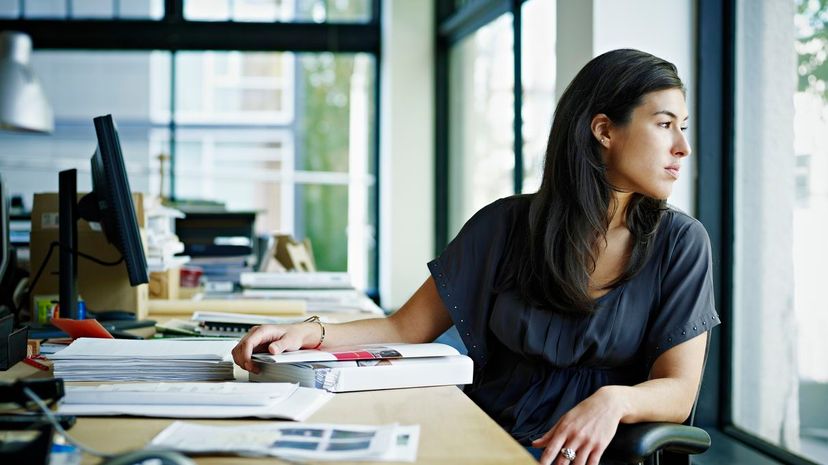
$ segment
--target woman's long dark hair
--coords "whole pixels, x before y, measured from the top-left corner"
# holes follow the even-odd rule
[[[595,304],[589,293],[589,278],[595,266],[599,243],[605,239],[610,219],[608,213],[613,207],[613,187],[608,183],[600,146],[591,129],[591,121],[595,115],[603,113],[616,125],[628,124],[632,112],[649,92],[675,88],[685,91],[674,64],[638,50],[622,49],[605,53],[593,59],[578,73],[560,98],[549,137],[541,186],[530,202],[527,222],[519,225],[512,237],[503,284],[516,289],[523,300],[532,305],[565,314],[576,315],[592,314]],[[633,237],[632,250],[625,271],[605,288],[611,288],[635,275],[643,266],[652,246],[652,241],[666,202],[636,194],[632,196],[626,211],[626,224]]]

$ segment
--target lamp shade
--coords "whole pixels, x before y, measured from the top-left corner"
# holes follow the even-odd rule
[[[32,43],[30,37],[24,33],[11,31],[3,31],[0,35],[0,128],[8,130],[40,132],[51,132],[54,128],[54,116],[40,85],[29,65],[32,47]]]

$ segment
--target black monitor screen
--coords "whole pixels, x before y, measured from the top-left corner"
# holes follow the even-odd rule
[[[98,144],[97,148],[91,159],[91,165],[94,196],[88,196],[97,201],[97,215],[87,215],[90,209],[79,204],[81,216],[89,220],[94,220],[88,216],[97,216],[108,241],[114,245],[123,255],[128,272],[130,283],[133,286],[148,282],[147,265],[124,161],[117,131],[111,114],[94,118],[94,123]]]

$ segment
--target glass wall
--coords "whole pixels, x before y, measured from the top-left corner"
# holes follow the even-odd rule
[[[828,6],[823,2],[796,0],[758,4],[744,0],[737,2],[736,117],[734,206],[733,340],[733,373],[732,414],[734,425],[767,442],[819,463],[828,463],[828,419],[824,407],[828,402],[828,340],[824,335],[828,320],[823,290],[828,247],[823,234],[828,227],[828,146],[823,139],[828,130],[828,107],[826,51],[828,47]]]

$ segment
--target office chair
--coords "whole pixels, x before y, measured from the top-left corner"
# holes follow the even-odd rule
[[[617,432],[604,454],[604,458],[630,464],[663,465],[691,465],[691,455],[703,453],[711,446],[711,440],[709,434],[703,429],[693,426],[693,422],[699,393],[697,389],[696,399],[688,419],[682,424],[663,422],[656,422],[619,425]],[[702,378],[705,370],[711,338],[708,333],[702,370]]]

